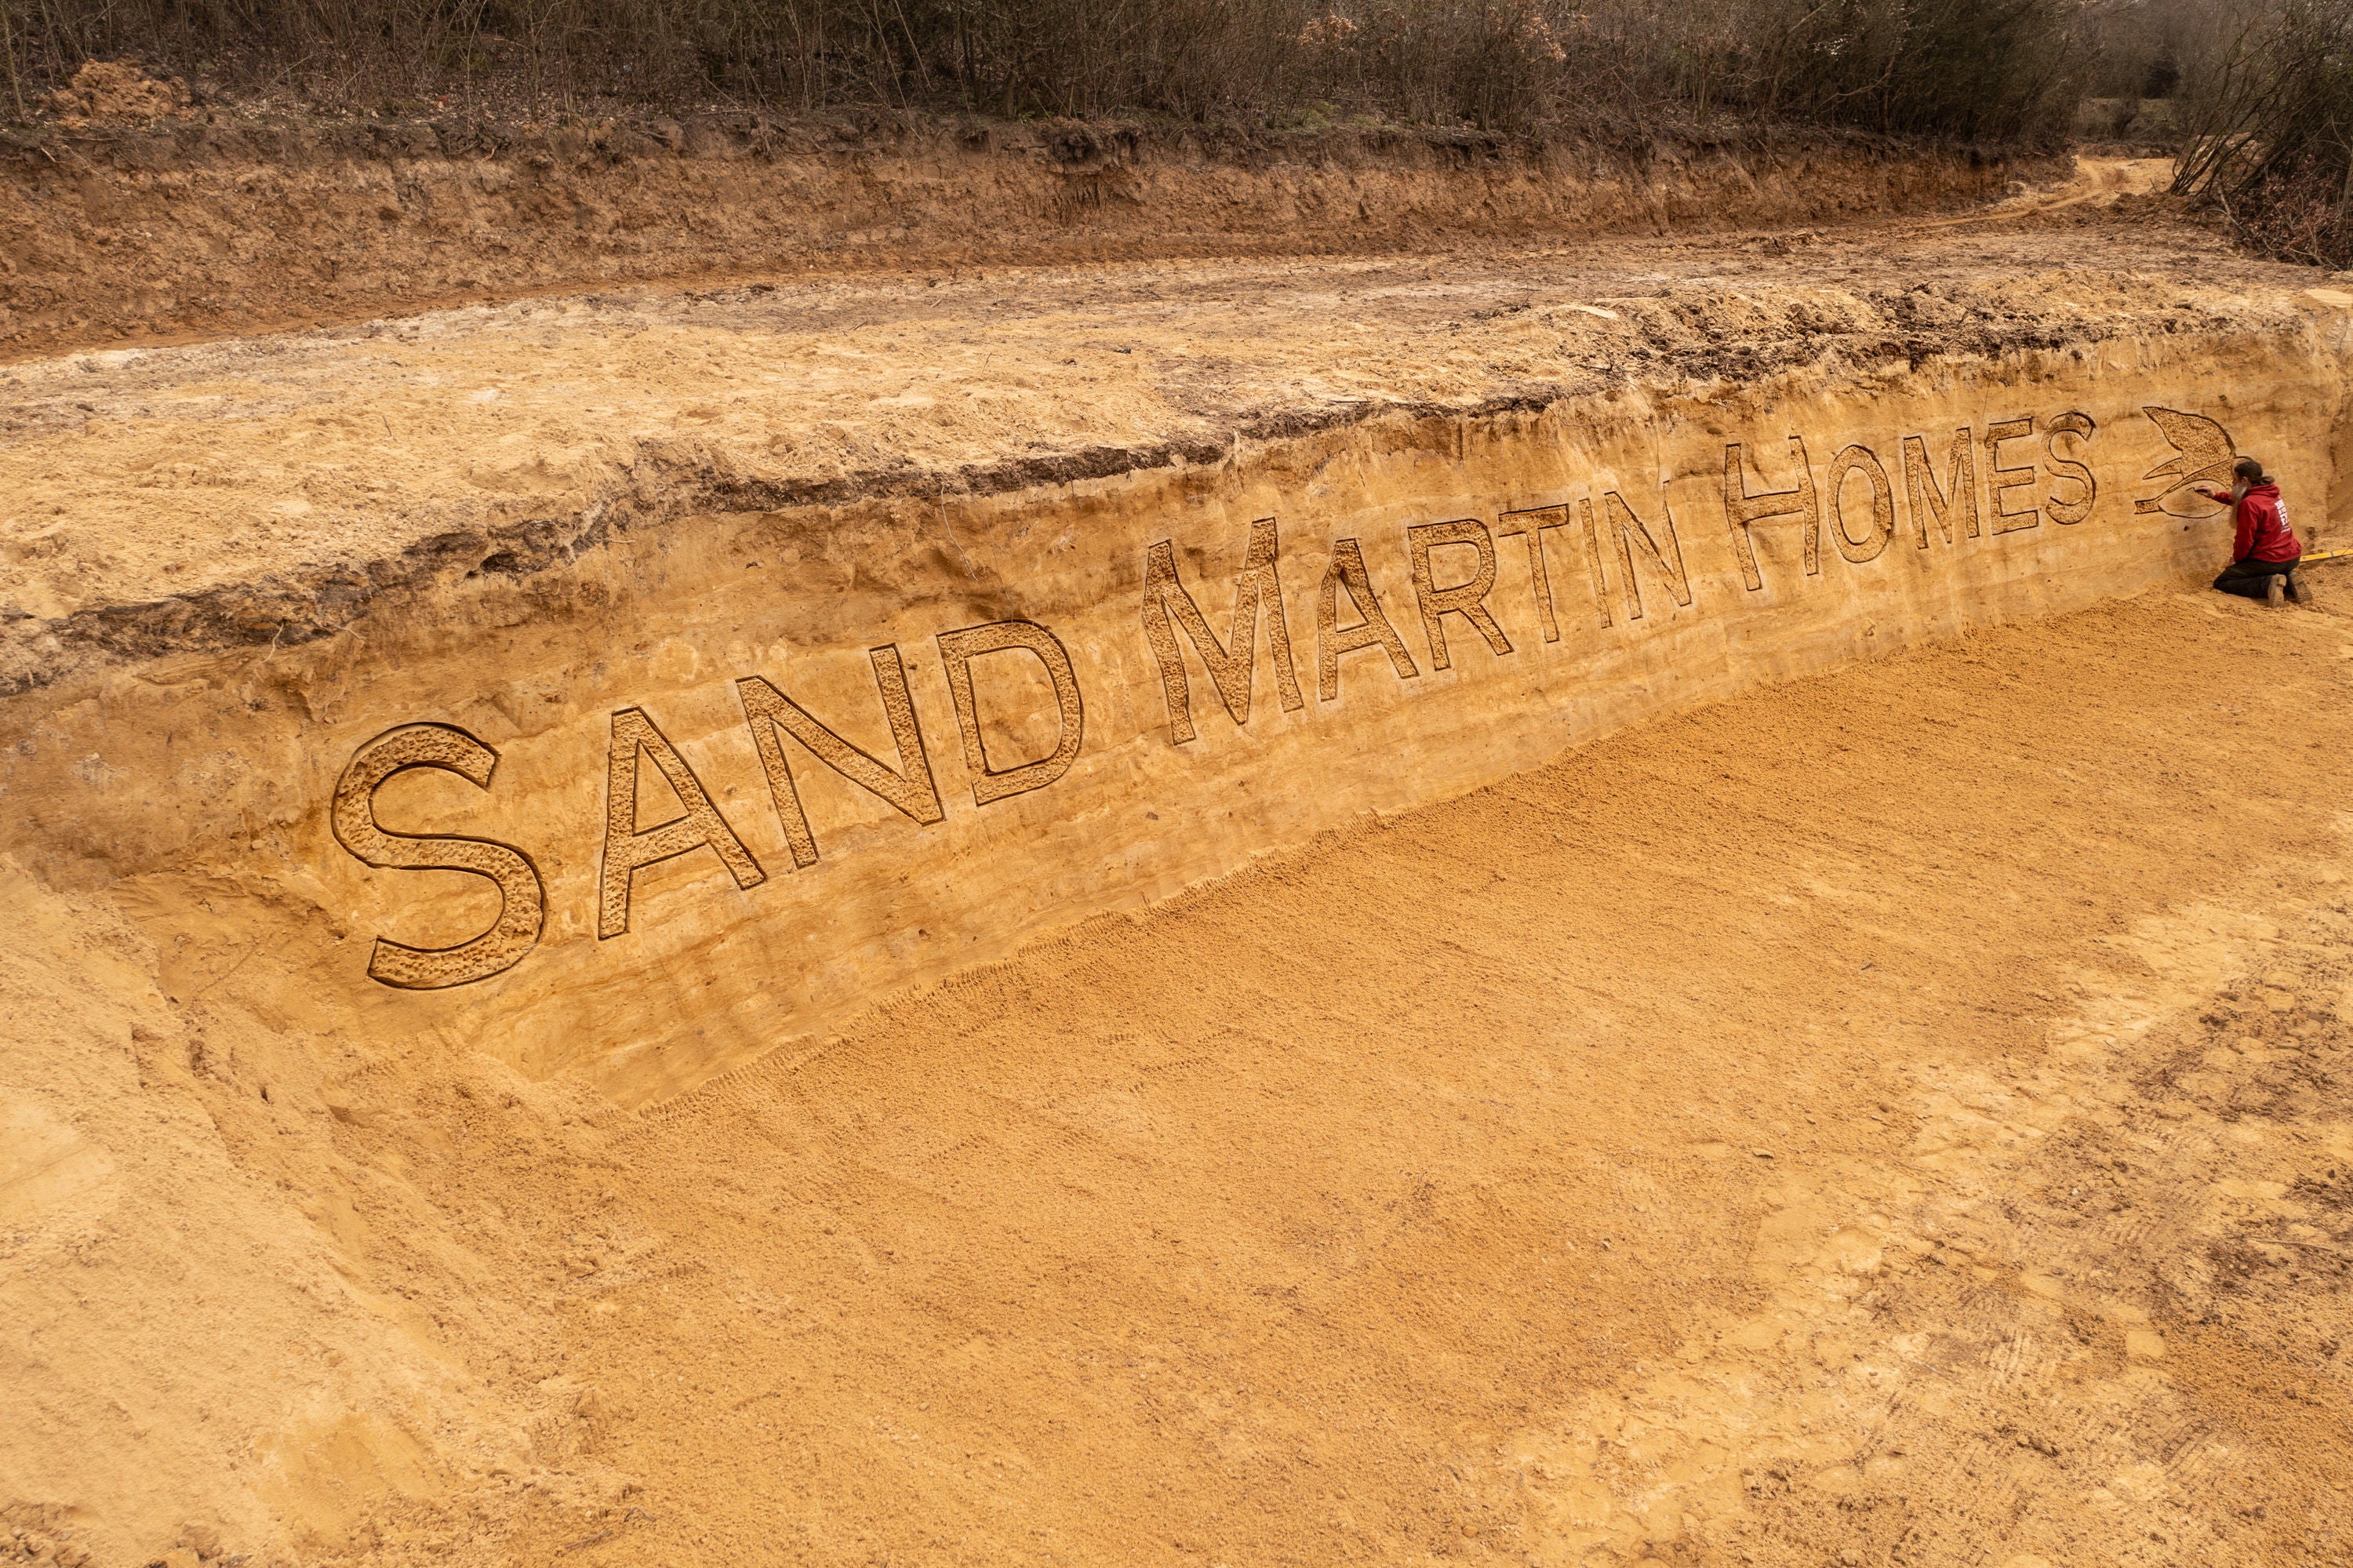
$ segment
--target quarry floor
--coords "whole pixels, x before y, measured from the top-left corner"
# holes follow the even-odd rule
[[[86,1326],[145,1355],[190,1331],[157,1305],[259,1182],[320,1194],[349,1280],[464,1367],[480,1431],[528,1412],[521,1456],[427,1450],[347,1419],[283,1461],[282,1520],[311,1532],[300,1563],[2337,1563],[2353,1552],[2353,840],[2341,760],[2353,741],[2353,588],[2319,569],[2316,608],[2279,610],[2187,589],[1917,651],[1631,731],[1491,789],[1331,836],[1141,916],[1112,917],[880,1008],[821,1045],[781,1054],[642,1117],[461,1055],[423,1075],[396,1061],[343,1085],[308,1130],[206,1073],[231,1041],[137,1049],[172,1220],[124,1215],[73,1271]],[[64,900],[20,884],[0,1003],[18,1020],[108,942],[100,899]],[[320,1331],[310,1317],[231,1286],[238,1340],[262,1357]],[[243,1170],[232,1181],[174,1152],[192,1113]],[[110,1398],[109,1363],[72,1368],[93,1401]],[[55,1534],[74,1521],[24,1510],[10,1523]]]
[[[2312,604],[2282,611],[2187,588],[1986,633],[1751,694],[1615,736],[1489,789],[1332,834],[1137,916],[1111,917],[879,1006],[844,1030],[640,1115],[459,1054],[356,1076],[309,1121],[227,1090],[203,1058],[134,1027],[110,966],[146,963],[106,893],[55,893],[0,864],[14,916],[0,958],[0,1014],[20,1044],[102,1030],[137,1059],[106,1104],[132,1208],[24,1290],[79,1326],[45,1351],[94,1405],[123,1399],[106,1346],[224,1359],[160,1302],[190,1277],[230,1299],[240,1356],[280,1358],[319,1332],[206,1246],[264,1193],[301,1192],[351,1287],[453,1371],[471,1413],[438,1447],[349,1420],[269,1458],[276,1480],[203,1468],[235,1378],[171,1408],[126,1408],[157,1497],[262,1497],[306,1563],[1026,1563],[2327,1564],[2353,1553],[2353,565],[2312,567]],[[2056,341],[2089,323],[2257,324],[2316,277],[2244,260],[2178,216],[2084,204],[1988,222],[1363,261],[1189,263],[527,301],[355,328],[23,362],[0,370],[0,607],[44,620],[304,570],[617,493],[828,494],[931,482],[1006,486],[1279,434],[1371,404],[1483,408],[1636,376],[1748,376],[1841,352],[1858,361]],[[54,1467],[50,1428],[0,1420],[0,1563],[43,1563],[108,1531],[6,1480]],[[229,1506],[117,1531],[187,1542],[174,1568],[242,1551]]]

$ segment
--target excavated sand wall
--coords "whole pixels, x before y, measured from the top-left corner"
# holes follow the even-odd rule
[[[630,1104],[666,1097],[889,992],[1081,918],[1141,905],[1357,818],[1469,790],[1645,716],[1915,643],[2177,582],[2226,558],[2228,520],[2185,486],[2240,449],[2261,452],[2315,511],[2328,502],[2344,384],[2339,345],[2318,325],[2294,339],[2121,342],[1849,380],[1603,397],[1495,419],[1383,419],[1252,449],[1231,460],[1019,493],[711,516],[614,539],[572,564],[520,580],[478,579],[375,611],[346,635],[298,647],[150,661],[12,699],[1,712],[7,853],[54,885],[116,884],[158,938],[168,990],[216,984],[282,1027],[363,1040],[437,1037],[542,1075],[575,1069]],[[1841,811],[1796,779],[1759,813]],[[1659,834],[1678,832],[1672,789],[1651,789]]]
[[[1642,156],[1465,132],[1253,135],[1071,124],[782,122],[743,114],[542,130],[488,123],[180,124],[0,137],[0,356],[266,322],[352,320],[436,302],[660,279],[791,275],[813,269],[933,269],[1167,257],[1362,252],[1588,237],[1598,231],[1702,230],[1816,223],[1983,203],[2018,184],[2063,175],[2062,161],[1797,143],[1778,149],[1656,147]]]

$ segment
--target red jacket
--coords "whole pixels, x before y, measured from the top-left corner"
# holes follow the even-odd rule
[[[2290,525],[2276,483],[2268,481],[2252,486],[2236,506],[2233,564],[2250,559],[2267,564],[2291,562],[2300,559],[2301,546]],[[2228,502],[2228,492],[2202,492],[2212,499]]]

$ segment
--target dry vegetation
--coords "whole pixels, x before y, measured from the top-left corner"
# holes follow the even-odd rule
[[[2247,12],[2191,96],[2193,114],[2187,126],[2178,187],[2221,207],[2237,235],[2258,249],[2279,259],[2341,268],[2353,264],[2353,6],[2345,0],[2292,0]]]
[[[1282,126],[1371,119],[1521,130],[1562,124],[1640,137],[1691,122],[1814,123],[1967,141],[2046,142],[2062,135],[2095,61],[2103,14],[2071,0],[0,0],[15,113],[34,111],[87,60],[131,57],[242,93],[275,93],[329,107],[395,109],[451,97],[533,113],[605,103],[754,103],[794,111],[855,102],[1018,116],[1141,113]]]

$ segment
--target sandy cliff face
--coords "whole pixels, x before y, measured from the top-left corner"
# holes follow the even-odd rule
[[[523,580],[461,581],[321,642],[163,661],[16,701],[23,728],[5,765],[13,852],[33,871],[69,881],[134,879],[152,931],[203,969],[216,943],[256,945],[231,980],[304,1030],[381,1045],[463,1032],[533,1079],[574,1069],[625,1105],[659,1100],[916,978],[997,955],[1042,930],[1152,900],[1359,817],[1461,793],[1644,717],[1933,639],[2168,583],[2211,560],[2226,523],[2183,482],[2244,448],[2277,452],[2292,493],[2323,496],[2341,384],[2326,317],[2292,342],[2116,343],[1847,381],[1813,376],[1685,395],[1606,395],[1519,416],[1377,420],[1193,464],[1045,490],[713,516],[610,542]]]

